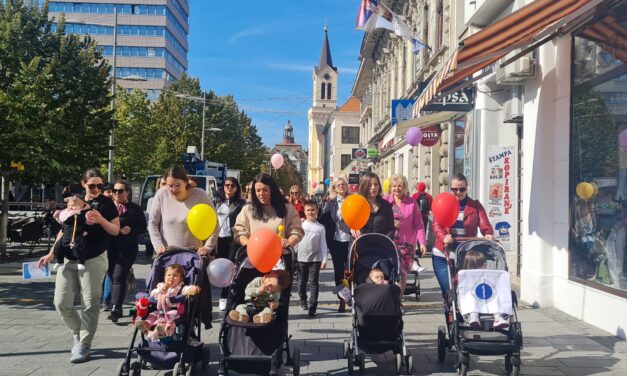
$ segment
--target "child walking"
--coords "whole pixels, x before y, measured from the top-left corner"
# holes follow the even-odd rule
[[[304,311],[308,311],[309,317],[315,317],[318,303],[319,285],[319,278],[320,270],[326,267],[328,251],[326,240],[326,235],[324,226],[317,221],[319,209],[317,204],[314,200],[309,200],[304,203],[305,219],[302,224],[304,235],[302,239],[296,246],[297,259],[301,275],[299,283],[299,295],[301,303],[301,307]],[[309,284],[310,288],[309,305],[307,301],[307,286]]]

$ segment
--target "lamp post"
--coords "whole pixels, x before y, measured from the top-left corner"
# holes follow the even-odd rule
[[[175,97],[182,99],[185,99],[195,101],[202,101],[203,105],[202,116],[201,142],[201,146],[200,159],[204,161],[204,148],[205,132],[206,110],[206,94],[207,93],[203,92],[203,97],[198,97],[192,96],[180,93],[175,94]],[[221,132],[222,130],[221,128],[214,127],[207,129],[207,131],[216,132]]]

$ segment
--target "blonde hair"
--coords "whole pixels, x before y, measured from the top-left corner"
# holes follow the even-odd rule
[[[349,194],[348,189],[348,184],[347,180],[343,177],[336,177],[332,182],[330,187],[329,198],[332,199],[336,199],[338,195],[335,188],[336,188],[337,183],[341,181],[347,185],[347,195]]]
[[[405,176],[401,174],[395,174],[390,177],[390,189],[393,184],[401,185],[403,189],[402,196],[404,197],[408,195],[409,193],[408,186],[408,182]]]

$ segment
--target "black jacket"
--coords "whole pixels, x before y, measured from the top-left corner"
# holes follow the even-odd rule
[[[120,232],[117,237],[112,237],[112,245],[111,250],[118,252],[120,257],[124,257],[128,252],[137,251],[138,247],[138,235],[139,235],[147,231],[147,225],[144,213],[140,206],[130,201],[123,205],[126,207],[126,211],[120,218],[120,229],[127,226],[130,227],[131,231],[125,235]]]
[[[231,226],[231,230],[236,221],[236,219],[246,202],[243,198],[238,200],[230,200],[229,205],[229,222]],[[216,211],[221,204],[228,200],[222,200],[219,198],[215,198],[214,204]]]
[[[377,233],[385,235],[391,238],[393,238],[395,231],[393,210],[391,204],[380,196],[377,197],[377,203],[380,209],[375,213],[371,213],[367,223],[361,230],[361,234],[373,233]]]
[[[319,221],[325,227],[325,231],[327,244],[331,244],[331,242],[334,238],[334,235],[338,225],[341,231],[350,234],[350,228],[346,224],[341,217],[338,218],[337,214],[338,208],[338,204],[337,199],[333,199],[326,202],[325,203],[322,209],[322,214]]]

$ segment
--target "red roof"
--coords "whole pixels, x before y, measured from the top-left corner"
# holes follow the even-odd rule
[[[357,97],[351,96],[341,107],[338,111],[339,112],[360,112],[360,105],[361,105],[360,101]]]

